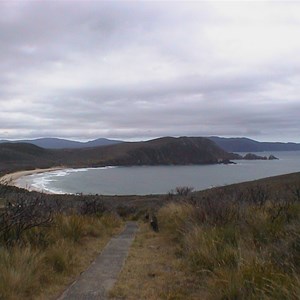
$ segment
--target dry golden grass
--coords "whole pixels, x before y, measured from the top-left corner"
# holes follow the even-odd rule
[[[73,251],[73,263],[74,267],[69,274],[65,274],[59,275],[55,274],[51,280],[51,284],[42,289],[40,295],[33,299],[40,300],[53,300],[57,298],[71,283],[75,281],[78,276],[87,269],[94,260],[101,252],[108,242],[112,236],[106,235],[100,239],[98,238],[86,238],[82,240],[82,244],[78,245]],[[72,249],[68,248],[69,252]]]
[[[115,299],[147,299],[151,300],[164,299],[198,299],[202,293],[198,286],[193,283],[193,276],[190,276],[184,272],[181,259],[176,256],[176,248],[163,233],[155,233],[150,229],[149,224],[140,224],[140,229],[132,246],[126,263],[119,277],[118,281],[110,293],[110,298]]]
[[[63,292],[66,287],[74,281],[79,274],[85,270],[101,251],[113,235],[119,232],[122,227],[122,223],[120,219],[114,215],[105,214],[101,217],[73,215],[69,216],[63,215],[57,215],[51,227],[45,228],[34,228],[25,233],[22,239],[22,243],[17,244],[8,248],[4,247],[0,248],[0,299],[14,300],[17,299],[36,299],[40,300],[49,299],[56,299]]]
[[[239,194],[235,191],[231,194],[223,194],[219,192],[214,198],[194,199],[186,199],[181,202],[167,204],[159,210],[157,216],[160,229],[159,233],[152,232],[147,224],[142,224],[127,261],[116,285],[111,292],[111,299],[197,299],[212,300],[259,299],[263,300],[276,299],[299,299],[300,291],[300,206],[299,197],[291,194],[286,190],[276,190],[282,193],[268,195],[261,187],[254,187],[247,193]]]
[[[194,207],[191,205],[186,203],[179,205],[175,203],[171,202],[166,205],[159,210],[158,217],[160,225],[164,231],[168,233],[169,238],[176,240],[181,236],[182,232],[181,232],[189,223],[193,221],[194,215]]]

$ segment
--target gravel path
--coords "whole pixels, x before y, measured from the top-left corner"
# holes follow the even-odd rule
[[[138,229],[138,226],[136,222],[127,222],[124,230],[121,234],[114,238],[112,238],[102,252],[85,272],[81,274],[77,281],[76,281],[60,296],[58,300],[85,300],[104,299],[108,299],[107,296],[108,292],[113,286],[117,279],[117,277],[123,266],[127,257],[129,249]]]

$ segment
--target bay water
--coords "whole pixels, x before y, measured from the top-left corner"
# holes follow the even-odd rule
[[[266,152],[254,154],[265,156],[272,154],[279,158],[279,160],[235,160],[236,164],[222,165],[223,164],[213,165],[166,166],[143,166],[121,167],[88,168],[76,169],[67,169],[44,173],[36,174],[19,178],[17,184],[24,187],[31,187],[40,191],[55,193],[119,195],[135,195],[158,194],[165,194],[179,186],[187,186],[192,187],[196,190],[202,190],[216,186],[220,186],[247,181],[278,175],[296,172],[300,172],[300,151],[286,151],[282,152],[274,152],[270,153]]]

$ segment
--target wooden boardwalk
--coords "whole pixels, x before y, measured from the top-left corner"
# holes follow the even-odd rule
[[[137,222],[127,222],[124,231],[116,237],[112,238],[103,251],[85,272],[81,274],[77,281],[74,282],[57,300],[84,300],[107,299],[108,292],[113,286],[117,279],[117,277],[123,266],[127,257],[129,250],[138,228]]]

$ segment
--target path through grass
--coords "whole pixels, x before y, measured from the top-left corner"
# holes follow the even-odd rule
[[[64,290],[66,286],[73,282],[80,273],[85,270],[104,247],[112,236],[120,231],[122,223],[120,219],[114,215],[110,214],[105,214],[99,217],[95,216],[65,215],[57,214],[51,226],[44,228],[34,228],[25,232],[21,241],[13,245],[6,247],[4,246],[0,247],[0,299],[14,300],[15,299],[56,299],[59,294]]]
[[[259,186],[241,191],[237,190],[225,194],[220,192],[202,198],[184,197],[180,201],[168,203],[158,211],[159,233],[152,232],[148,224],[143,224],[131,251],[130,255],[117,284],[111,294],[111,298],[122,299],[205,299],[211,300],[232,299],[299,299],[300,291],[300,204],[298,195],[287,190],[277,190],[272,193]]]

